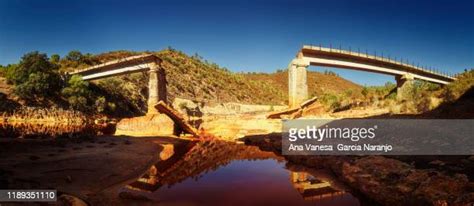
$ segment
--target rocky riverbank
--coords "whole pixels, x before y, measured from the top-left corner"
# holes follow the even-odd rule
[[[390,156],[284,156],[290,162],[314,168],[324,168],[329,169],[345,183],[362,194],[375,201],[384,205],[471,205],[474,201],[474,181],[468,177],[472,171],[468,170],[460,170],[455,172],[439,169],[439,167],[423,168],[417,168],[414,163],[410,164]],[[281,153],[281,134],[275,133],[271,135],[248,136],[244,139],[246,144],[259,146],[262,150],[272,151],[278,154]],[[472,161],[471,164],[474,164],[474,159],[471,157],[458,157],[466,161]],[[433,161],[437,157],[432,157]],[[417,158],[413,156],[412,160]]]

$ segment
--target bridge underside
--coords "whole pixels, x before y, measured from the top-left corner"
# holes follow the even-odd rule
[[[450,83],[456,79],[450,76],[438,73],[415,66],[385,58],[354,52],[327,48],[308,46],[304,46],[295,59],[290,64],[288,68],[289,74],[289,106],[293,107],[297,106],[308,98],[306,74],[308,65],[319,66],[323,66],[348,69],[383,74],[394,76],[397,82],[398,92],[398,97],[403,99],[405,96],[403,91],[407,91],[409,86],[404,86],[411,83],[416,79],[444,85]]]
[[[125,67],[117,69],[113,69],[101,71],[97,71],[93,73],[87,74],[84,73],[82,77],[84,81],[85,80],[94,80],[101,79],[109,77],[124,75],[134,73],[145,71],[148,71],[154,65],[151,63],[145,63],[138,65]]]
[[[105,63],[81,70],[69,73],[71,75],[81,75],[83,80],[95,80],[115,76],[123,75],[138,72],[148,71],[149,75],[149,80],[148,84],[149,94],[147,102],[148,108],[147,114],[155,114],[159,113],[154,106],[160,101],[167,102],[166,79],[166,75],[164,69],[160,65],[162,60],[151,54],[144,55],[134,56],[118,60]]]

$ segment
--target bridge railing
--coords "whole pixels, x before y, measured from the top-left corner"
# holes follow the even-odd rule
[[[431,74],[440,76],[451,79],[455,80],[455,75],[449,74],[444,72],[440,72],[436,70],[429,67],[424,67],[417,65],[408,63],[404,63],[402,58],[398,61],[389,57],[384,57],[382,52],[382,56],[377,56],[376,52],[374,52],[374,56],[368,53],[367,49],[365,53],[361,52],[359,48],[357,51],[352,51],[352,50],[349,46],[349,50],[344,50],[341,46],[338,48],[333,48],[331,44],[329,47],[324,47],[321,45],[316,46],[314,45],[304,45],[303,48],[327,52],[337,53],[344,54],[371,59],[377,60],[389,63],[396,64],[407,67],[409,67],[416,70]]]
[[[151,54],[142,54],[140,55],[132,56],[118,59],[110,61],[100,64],[81,69],[69,72],[70,75],[79,74],[85,72],[92,71],[96,69],[114,65],[116,65],[132,61],[139,61],[135,63],[138,65],[138,63],[145,63],[150,61],[150,57],[152,57],[155,55]]]

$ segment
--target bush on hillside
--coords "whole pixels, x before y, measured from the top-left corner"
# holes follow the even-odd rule
[[[88,105],[88,99],[90,98],[91,94],[90,90],[89,89],[89,83],[83,80],[82,80],[81,76],[77,75],[73,75],[68,81],[68,86],[63,89],[62,90],[62,94],[67,100],[72,109],[76,109],[82,111],[86,111],[90,109]]]
[[[328,109],[333,111],[340,107],[341,106],[340,97],[334,94],[328,93],[324,93],[326,94],[321,95],[320,99],[321,103],[327,107]]]
[[[37,52],[32,52],[25,54],[20,62],[17,66],[11,66],[7,71],[7,81],[15,85],[14,91],[20,98],[28,100],[34,100],[38,98],[50,97],[56,94],[61,89],[62,81],[58,72],[58,66],[50,62],[46,54]]]
[[[456,100],[463,94],[468,90],[473,87],[474,87],[474,69],[471,69],[457,76],[457,80],[446,86],[443,90],[443,92],[442,97],[448,102],[453,102]]]
[[[432,83],[424,81],[415,81],[413,86],[412,89],[410,99],[411,104],[407,106],[414,113],[420,113],[429,111],[433,109],[438,106],[441,101],[437,100],[436,100],[438,95],[437,94],[441,91],[442,87],[439,85]]]
[[[50,61],[50,62],[55,64],[59,64],[60,60],[60,56],[57,54],[53,54],[52,56],[51,54]]]
[[[324,70],[323,74],[326,75],[333,76],[337,76],[337,77],[340,75],[332,71],[328,70]]]
[[[107,106],[105,97],[101,96],[100,97],[96,99],[95,103],[95,107],[97,112],[100,113],[104,112]]]
[[[68,53],[64,58],[60,59],[59,64],[61,66],[61,70],[65,71],[77,69],[81,69],[94,65],[98,64],[101,62],[95,56],[89,53],[83,55],[80,51],[74,50]]]
[[[390,82],[386,82],[383,86],[366,86],[362,89],[361,94],[363,98],[362,101],[363,101],[365,105],[371,105],[375,102],[380,100],[389,99],[393,99],[396,97],[396,93],[393,92],[396,87],[395,83]]]

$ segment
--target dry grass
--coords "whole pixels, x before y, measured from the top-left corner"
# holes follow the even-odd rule
[[[70,110],[66,110],[59,108],[39,108],[27,107],[23,107],[12,112],[5,112],[0,115],[1,119],[5,122],[23,122],[27,123],[48,122],[52,122],[76,124],[81,124],[86,122],[86,118],[81,112]]]

